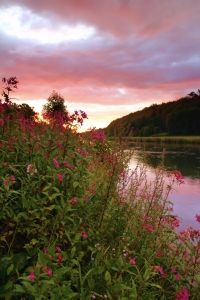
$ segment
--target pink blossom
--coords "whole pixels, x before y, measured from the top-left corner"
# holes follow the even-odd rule
[[[82,237],[86,239],[88,238],[88,236],[86,232],[82,232]]]
[[[44,254],[46,254],[48,250],[48,248],[46,246],[43,250]]]
[[[158,258],[159,257],[162,255],[162,251],[158,251],[157,254]]]
[[[34,280],[35,277],[34,272],[35,271],[30,271],[29,279],[32,280]]]
[[[9,184],[9,180],[5,180],[4,182],[5,186],[8,186]]]
[[[57,174],[58,179],[60,182],[60,184],[63,180],[63,175],[61,174]]]
[[[47,273],[48,276],[51,276],[52,274],[52,270],[51,269],[47,269],[46,273]]]
[[[163,267],[159,267],[158,270],[158,272],[162,275],[163,279],[166,275],[163,270]]]
[[[56,158],[53,158],[53,162],[55,166],[55,168],[59,168],[59,164]]]
[[[187,290],[185,287],[183,288],[180,290],[179,290],[177,295],[176,296],[175,300],[189,300],[189,295]]]
[[[10,178],[13,182],[14,181],[16,180],[15,177],[15,176],[11,175]]]
[[[27,167],[27,173],[29,173],[31,168],[34,166],[31,164],[30,163]]]
[[[176,272],[176,268],[174,267],[172,267],[171,272],[174,272],[172,273]]]
[[[155,231],[154,230],[152,226],[153,225],[148,224],[144,224],[143,227],[145,229],[151,232]]]
[[[178,272],[175,276],[175,280],[180,280],[180,274]]]
[[[56,250],[57,252],[61,252],[62,251],[60,247],[56,246]]]
[[[60,262],[63,260],[63,256],[62,255],[58,255],[57,257]]]
[[[196,214],[195,217],[196,217],[196,221],[199,222],[200,222],[200,215]]]
[[[76,204],[77,202],[77,201],[76,197],[73,197],[72,202],[72,204]]]
[[[133,265],[137,264],[136,263],[135,258],[130,258],[130,263]]]

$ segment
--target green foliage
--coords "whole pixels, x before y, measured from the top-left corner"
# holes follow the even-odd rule
[[[53,91],[51,95],[48,97],[47,102],[48,103],[43,106],[43,113],[53,113],[57,112],[66,113],[67,111],[67,109],[65,105],[65,101],[63,97],[55,91]]]
[[[145,167],[139,164],[133,172],[129,172],[128,165],[132,154],[123,143],[113,142],[112,146],[107,142],[103,133],[94,130],[84,134],[79,134],[69,127],[28,120],[14,119],[11,128],[9,122],[4,125],[4,130],[0,132],[0,299],[73,299],[77,300],[102,299],[141,299],[146,300],[159,299],[173,299],[182,293],[189,293],[191,299],[198,299],[200,295],[199,264],[199,232],[191,229],[179,235],[174,230],[178,223],[178,217],[173,215],[170,208],[172,204],[168,201],[168,196],[172,189],[173,184],[182,182],[182,176],[177,170],[169,174],[169,183],[166,187],[164,181],[166,174],[162,168],[158,168],[154,183],[147,182]]]

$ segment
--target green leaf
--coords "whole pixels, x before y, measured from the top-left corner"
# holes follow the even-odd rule
[[[53,276],[60,276],[65,274],[71,270],[71,267],[61,267],[61,268],[56,270],[53,274]]]
[[[107,270],[105,273],[105,279],[109,285],[110,283],[111,285],[111,276],[109,272]]]
[[[26,287],[29,292],[31,292],[32,295],[35,295],[35,291],[36,293],[34,286],[28,282],[24,281],[22,281],[22,284]]]
[[[73,182],[73,186],[74,190],[78,185],[79,187],[79,182]]]
[[[25,290],[23,286],[18,284],[16,284],[14,285],[13,294],[17,293],[21,293],[19,294],[23,293],[21,294],[25,293]]]
[[[38,256],[38,263],[39,265],[43,265],[46,266],[49,262],[49,258],[41,251],[39,251]]]
[[[14,268],[14,264],[12,264],[8,267],[7,271],[7,275],[8,275],[12,272]]]
[[[200,275],[195,275],[196,280],[198,284],[199,286],[200,284]]]

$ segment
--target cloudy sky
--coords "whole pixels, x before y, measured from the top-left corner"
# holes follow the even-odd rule
[[[149,106],[153,103],[160,103],[175,100],[187,94],[200,88],[200,0],[195,0],[31,0],[0,0],[0,77],[16,76],[19,81],[18,89],[13,96],[17,98],[18,103],[27,103],[37,111],[41,110],[51,92],[55,90],[65,98],[67,107],[70,112],[76,109],[83,109],[88,115],[89,119],[85,122],[84,129],[95,126],[98,128],[107,126],[112,120]]]

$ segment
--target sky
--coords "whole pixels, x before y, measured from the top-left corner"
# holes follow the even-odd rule
[[[113,120],[142,109],[154,103],[158,104],[176,100],[187,95],[191,91],[197,91],[200,87],[200,0],[195,0],[41,0],[0,0],[0,77],[7,77],[16,76],[19,82],[18,89],[11,96],[16,98],[15,103],[27,103],[39,113],[53,89],[64,97],[68,111],[72,113],[76,109],[81,109],[87,113],[88,117],[83,126],[83,131],[91,127],[104,128]]]

